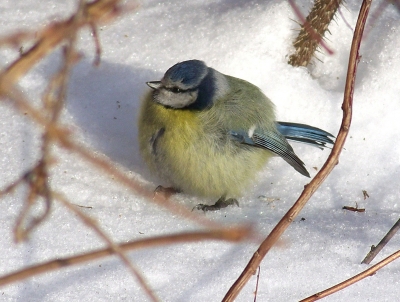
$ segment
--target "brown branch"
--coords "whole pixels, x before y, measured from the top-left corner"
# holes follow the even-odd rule
[[[51,146],[53,142],[52,129],[57,128],[59,118],[65,102],[70,71],[77,58],[75,48],[77,33],[82,26],[88,25],[94,30],[97,23],[116,16],[118,0],[100,0],[89,3],[84,0],[80,0],[77,11],[67,21],[55,22],[46,27],[40,32],[38,40],[30,49],[14,62],[0,74],[0,96],[29,104],[22,98],[23,94],[16,92],[15,85],[21,77],[26,73],[38,62],[62,42],[65,41],[63,66],[50,80],[43,97],[43,109],[44,113],[38,112],[33,115],[37,117],[42,113],[41,123],[44,128],[42,143],[42,154],[38,164],[26,173],[18,180],[1,193],[10,192],[18,185],[25,183],[29,186],[29,191],[24,206],[17,219],[14,233],[17,241],[24,240],[34,228],[38,226],[49,214],[53,196],[57,196],[60,201],[71,210],[75,212],[87,225],[91,226],[100,237],[108,243],[110,248],[119,256],[138,280],[152,301],[159,301],[137,270],[133,266],[123,252],[90,219],[78,211],[65,200],[62,195],[52,191],[49,185],[48,176],[48,169],[51,163]],[[39,197],[45,200],[45,208],[44,213],[37,217],[29,218],[30,210]],[[23,38],[30,37],[30,34],[20,34],[14,39],[4,39],[0,42],[20,42]],[[95,42],[98,50],[100,46],[97,35]],[[101,51],[96,51],[98,57]]]
[[[165,245],[196,242],[208,240],[221,240],[233,242],[238,242],[250,237],[252,232],[252,229],[248,227],[238,227],[236,228],[229,228],[213,230],[175,234],[155,237],[127,242],[119,245],[119,247],[123,252],[140,249],[149,248]],[[37,265],[32,266],[9,274],[0,278],[0,286],[2,286],[34,276],[63,268],[65,267],[79,264],[116,254],[112,248],[108,247],[107,248],[77,255],[67,258],[62,258],[53,260]]]
[[[322,168],[312,180],[305,188],[296,202],[288,212],[284,216],[262,243],[251,259],[242,273],[229,290],[223,299],[225,302],[234,300],[256,270],[265,256],[294,219],[299,213],[311,197],[337,164],[347,136],[350,128],[352,116],[352,107],[354,87],[359,56],[359,49],[368,12],[371,4],[371,0],[364,0],[360,10],[353,38],[349,59],[344,98],[342,106],[343,114],[342,123],[336,141],[330,154],[327,160]]]
[[[51,190],[48,179],[48,171],[51,164],[51,143],[47,128],[48,129],[57,123],[66,97],[67,86],[69,75],[72,65],[75,52],[75,45],[78,26],[83,16],[84,1],[81,0],[77,11],[71,19],[71,33],[69,37],[66,37],[68,43],[64,50],[64,56],[63,65],[53,78],[50,81],[43,98],[43,110],[50,116],[43,135],[42,144],[42,154],[38,164],[24,175],[23,179],[29,188],[29,192],[24,204],[23,208],[18,216],[14,230],[15,241],[18,242],[25,240],[33,229],[41,224],[49,215],[52,202],[51,194]],[[30,222],[27,222],[31,207],[42,197],[45,202],[45,210],[40,216],[32,218]],[[13,64],[10,66],[17,66],[17,64]],[[7,70],[11,72],[12,68]]]
[[[71,138],[69,130],[65,127],[53,125],[53,127],[47,129],[51,139],[62,147],[75,153],[83,159],[97,168],[105,172],[106,175],[129,189],[134,193],[145,197],[150,201],[173,212],[178,214],[185,218],[189,219],[207,227],[217,228],[218,224],[209,220],[204,216],[200,215],[196,215],[184,207],[168,199],[162,194],[155,194],[149,191],[136,181],[129,177],[111,161],[104,155],[95,152],[87,148],[82,147],[80,144]],[[8,96],[20,111],[27,112],[29,117],[31,117],[34,121],[43,126],[47,126],[47,119],[40,111],[32,106],[23,96],[23,94],[15,89],[8,91]]]
[[[7,95],[7,88],[13,85],[24,75],[38,62],[63,41],[66,37],[70,37],[80,28],[95,23],[97,24],[103,22],[109,21],[120,13],[118,9],[119,0],[98,0],[91,3],[86,3],[83,8],[84,12],[77,25],[74,15],[66,21],[54,22],[39,32],[37,42],[16,61],[12,64],[0,74],[0,96]],[[29,36],[29,33],[20,33],[19,35],[24,38]],[[12,38],[3,38],[2,41],[12,41]]]
[[[400,228],[400,218],[392,227],[386,235],[382,239],[378,244],[377,246],[372,246],[370,252],[369,252],[361,263],[365,264],[369,264],[383,248],[390,240]]]
[[[318,300],[345,288],[367,277],[371,276],[377,272],[378,270],[400,257],[400,251],[396,252],[380,262],[359,274],[353,277],[330,288],[316,294],[300,301],[301,302],[310,302]]]
[[[0,98],[11,100],[14,106],[21,111],[27,113],[29,117],[46,129],[46,134],[52,141],[57,143],[61,146],[76,153],[96,167],[102,170],[109,176],[126,186],[136,194],[144,196],[167,209],[206,226],[217,227],[217,225],[204,217],[195,215],[185,208],[171,201],[159,194],[155,195],[143,188],[141,184],[131,179],[120,170],[107,158],[83,147],[72,139],[69,135],[69,130],[53,123],[52,127],[48,127],[49,123],[47,116],[33,106],[14,85],[22,76],[49,52],[65,39],[65,36],[71,35],[73,31],[78,29],[85,25],[91,25],[106,21],[116,16],[119,12],[117,5],[120,2],[116,0],[99,0],[85,5],[84,21],[76,22],[73,17],[63,22],[55,22],[44,28],[38,35],[38,42],[20,58],[13,63],[4,71],[0,75]]]

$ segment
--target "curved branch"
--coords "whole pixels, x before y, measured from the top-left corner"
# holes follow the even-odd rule
[[[266,255],[282,234],[288,227],[293,220],[303,208],[310,198],[338,163],[339,156],[342,150],[350,128],[352,116],[352,108],[354,88],[357,67],[359,60],[359,49],[362,38],[366,20],[372,0],[364,0],[361,7],[354,34],[349,58],[348,69],[344,94],[344,98],[342,106],[343,114],[342,123],[334,146],[327,160],[322,168],[312,180],[305,188],[299,198],[279,222],[263,242],[253,256],[242,273],[229,290],[223,299],[224,302],[233,301],[254,273],[261,262]]]

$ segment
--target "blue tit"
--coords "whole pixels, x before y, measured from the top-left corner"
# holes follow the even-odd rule
[[[238,204],[236,200],[253,181],[257,172],[262,169],[270,157],[277,155],[281,157],[297,171],[305,176],[310,177],[303,163],[294,152],[287,140],[307,143],[321,148],[333,143],[330,133],[308,125],[275,121],[274,105],[256,86],[244,80],[223,74],[198,60],[191,60],[178,63],[167,70],[161,81],[146,82],[151,89],[144,95],[138,119],[139,142],[141,155],[151,171],[155,173],[164,181],[178,191],[199,196],[218,199],[214,205],[199,204],[196,208],[206,211],[216,210],[231,204]]]

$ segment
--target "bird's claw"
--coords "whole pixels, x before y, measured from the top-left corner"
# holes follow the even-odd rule
[[[198,210],[202,210],[203,212],[212,211],[216,211],[226,207],[230,205],[237,205],[239,208],[239,204],[237,200],[233,198],[231,198],[226,200],[224,199],[219,199],[216,203],[212,205],[200,204],[196,205],[192,210],[193,211],[194,209]]]

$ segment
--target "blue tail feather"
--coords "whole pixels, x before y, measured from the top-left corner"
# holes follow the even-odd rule
[[[316,147],[323,148],[328,146],[326,144],[333,145],[334,141],[330,138],[334,138],[333,135],[321,129],[304,124],[283,122],[276,122],[276,126],[278,130],[286,139],[294,141],[299,142],[305,143]]]
[[[262,129],[262,131],[257,129],[251,133],[247,130],[233,130],[227,131],[231,138],[243,144],[266,149],[280,156],[296,170],[304,176],[311,177],[301,160],[294,152],[287,140],[305,143],[322,149],[328,145],[332,145],[334,136],[327,132],[318,128],[303,124],[282,122],[276,122],[276,129]]]

